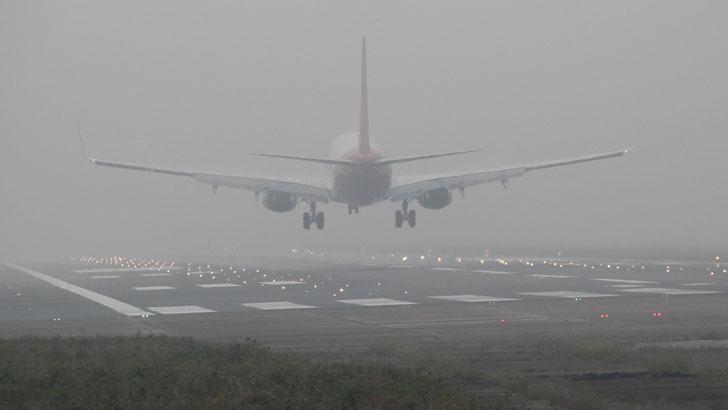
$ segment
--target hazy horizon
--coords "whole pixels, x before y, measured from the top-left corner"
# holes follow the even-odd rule
[[[707,1],[529,2],[377,2],[351,5],[327,0],[316,4],[253,2],[34,2],[8,1],[0,4],[0,136],[0,198],[0,256],[10,258],[120,254],[135,255],[215,255],[234,248],[243,253],[277,253],[294,247],[337,251],[426,249],[548,254],[562,251],[571,254],[707,258],[724,253],[728,243],[725,155],[728,150],[728,85],[724,45],[727,4]],[[319,204],[326,215],[326,229],[306,231],[300,225],[305,203],[283,215],[266,210],[251,192],[222,188],[213,197],[209,187],[186,178],[95,167],[81,157],[75,122],[80,120],[88,153],[104,159],[251,176],[326,177],[326,166],[248,156],[249,151],[323,157],[333,137],[358,128],[361,37],[367,37],[370,128],[373,140],[391,157],[478,148],[484,152],[394,166],[395,179],[411,175],[488,169],[638,147],[622,158],[534,172],[510,181],[507,192],[497,182],[467,189],[463,199],[456,190],[451,205],[436,212],[411,204],[418,212],[417,228],[394,229],[394,212],[400,204],[385,201],[348,216],[346,204]]]

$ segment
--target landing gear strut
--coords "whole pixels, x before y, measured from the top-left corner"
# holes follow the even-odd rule
[[[410,227],[415,227],[416,223],[416,214],[414,210],[408,210],[408,200],[402,200],[402,210],[395,210],[395,228],[402,228],[405,219]]]
[[[359,212],[359,207],[354,205],[349,204],[348,207],[348,213],[350,214],[355,213],[353,214],[358,214]]]
[[[310,228],[311,224],[315,222],[317,229],[322,230],[324,227],[324,216],[323,212],[316,212],[316,204],[313,200],[310,203],[310,212],[304,212],[303,217],[303,225],[304,229],[308,230]]]

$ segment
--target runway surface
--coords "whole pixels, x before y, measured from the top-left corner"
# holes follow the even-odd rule
[[[576,259],[444,257],[421,255],[358,255],[352,258],[298,253],[255,264],[215,260],[164,260],[124,257],[76,257],[54,262],[20,262],[7,259],[0,261],[0,337],[34,334],[47,335],[75,335],[155,333],[192,336],[216,340],[241,340],[250,337],[279,349],[322,351],[327,349],[360,350],[387,343],[446,343],[451,345],[516,340],[538,332],[580,335],[584,332],[612,337],[635,337],[650,329],[653,336],[725,328],[728,275],[719,260],[695,262]]]

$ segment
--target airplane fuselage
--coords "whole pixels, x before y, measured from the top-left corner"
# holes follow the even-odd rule
[[[343,134],[332,143],[332,150],[331,157],[360,163],[361,165],[353,167],[340,165],[334,166],[332,174],[334,195],[337,201],[347,203],[353,206],[366,206],[371,205],[383,199],[391,186],[392,178],[392,170],[390,165],[373,164],[384,157],[383,153],[373,144],[367,154],[362,154],[356,144],[356,133]]]

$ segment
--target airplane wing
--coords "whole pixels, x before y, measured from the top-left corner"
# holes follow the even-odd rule
[[[265,193],[275,191],[293,194],[300,199],[328,203],[331,196],[331,190],[323,186],[318,186],[311,183],[288,180],[283,180],[220,174],[198,171],[148,166],[140,164],[110,161],[92,158],[87,156],[81,139],[81,145],[83,156],[95,165],[139,171],[150,172],[189,177],[200,183],[212,185],[214,193],[218,186],[223,186]]]
[[[267,193],[273,191],[283,192],[293,194],[300,199],[328,203],[330,198],[331,190],[325,187],[297,181],[226,175],[204,172],[147,166],[139,164],[117,162],[88,158],[94,165],[112,167],[140,171],[160,173],[164,174],[189,177],[200,183],[211,185],[214,190],[219,186],[250,190],[250,191]]]
[[[388,195],[391,201],[407,200],[418,197],[429,191],[440,188],[455,189],[462,189],[472,186],[496,181],[500,181],[506,188],[508,179],[520,177],[531,171],[553,167],[571,165],[586,162],[619,157],[624,155],[633,149],[633,147],[628,149],[600,154],[518,166],[514,167],[457,174],[440,175],[421,178],[416,181],[394,186],[389,190]]]

